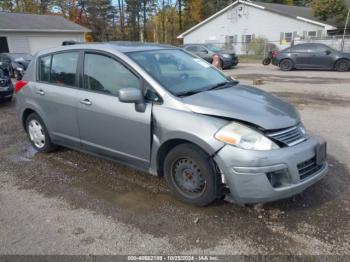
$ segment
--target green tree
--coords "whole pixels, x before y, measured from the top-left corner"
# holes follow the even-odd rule
[[[345,22],[347,11],[342,1],[343,0],[312,0],[311,5],[313,9],[315,16],[320,18],[321,20],[325,21],[329,19],[335,19],[335,21],[341,24]]]
[[[83,11],[85,15],[86,23],[92,31],[92,36],[95,41],[108,41],[112,40],[111,26],[111,22],[113,18],[113,7],[111,4],[111,0],[87,0],[85,1],[79,1],[78,7]]]
[[[0,2],[0,10],[5,11],[10,11],[10,12],[14,11],[15,6],[12,0],[3,0],[1,1]]]

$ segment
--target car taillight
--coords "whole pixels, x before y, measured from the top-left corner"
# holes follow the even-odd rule
[[[279,53],[278,51],[272,51],[272,57],[276,57]]]
[[[15,85],[15,91],[16,93],[20,91],[22,88],[28,84],[28,81],[24,80],[19,80],[21,81],[17,81]]]

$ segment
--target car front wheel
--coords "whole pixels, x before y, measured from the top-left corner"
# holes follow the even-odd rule
[[[340,72],[345,72],[349,71],[350,67],[350,61],[346,59],[341,59],[337,61],[335,65],[335,69]]]
[[[201,206],[207,205],[213,202],[220,194],[221,181],[218,180],[214,168],[213,162],[208,154],[193,144],[185,143],[177,146],[169,152],[165,159],[164,163],[165,179],[170,189],[177,198],[183,202]]]
[[[31,113],[28,117],[26,121],[26,130],[30,141],[32,145],[36,150],[40,152],[47,153],[52,151],[56,149],[56,146],[52,143],[48,133],[47,129],[42,120],[36,113]]]

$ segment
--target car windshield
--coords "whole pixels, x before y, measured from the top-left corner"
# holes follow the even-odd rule
[[[14,54],[9,54],[9,56],[10,56],[12,60],[21,59],[21,58],[25,60],[32,60],[33,57],[31,55],[23,53],[12,53]]]
[[[220,52],[224,50],[218,47],[213,44],[208,44],[210,45],[206,45],[207,48],[213,52]]]
[[[173,94],[177,96],[184,96],[194,94],[199,92],[206,91],[216,88],[227,86],[236,83],[233,81],[224,75],[224,74],[213,68],[210,64],[199,58],[191,55],[179,49],[164,49],[160,50],[132,52],[126,54],[145,70],[166,89]]]

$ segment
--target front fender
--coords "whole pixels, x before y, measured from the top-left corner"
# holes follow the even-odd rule
[[[153,130],[151,160],[151,165],[150,169],[151,173],[156,174],[157,172],[157,157],[161,146],[169,141],[182,140],[190,142],[197,145],[210,155],[214,155],[218,150],[222,148],[225,144],[214,138],[214,134],[223,126],[227,124],[230,121],[214,117],[176,109],[164,107],[160,105],[154,105],[153,110],[153,115],[152,126]]]

